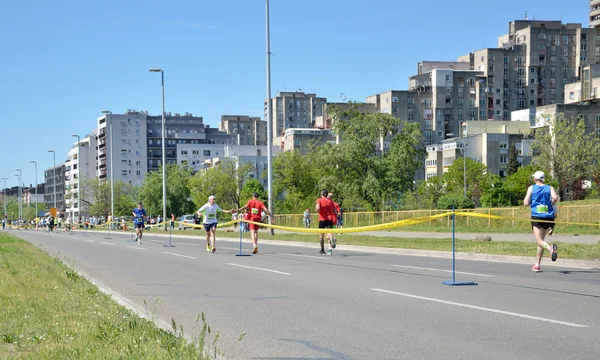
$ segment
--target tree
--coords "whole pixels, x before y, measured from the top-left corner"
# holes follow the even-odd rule
[[[469,198],[464,196],[463,193],[451,193],[444,195],[438,200],[438,204],[437,209],[471,209],[475,207],[474,202]]]
[[[537,131],[535,136],[536,141],[533,145],[534,156],[532,162],[557,180],[560,197],[564,200],[567,189],[571,192],[573,201],[585,197],[585,192],[582,185],[584,180],[589,180],[594,177],[593,168],[600,157],[600,139],[595,138],[593,134],[586,132],[585,121],[561,113],[552,118],[546,118],[547,126]]]
[[[419,183],[416,190],[416,194],[419,202],[419,208],[432,209],[437,208],[439,199],[445,194],[445,185],[441,176],[433,176],[428,179]]]
[[[534,184],[533,175],[536,171],[541,170],[541,168],[535,165],[529,165],[527,166],[519,167],[517,172],[507,177],[504,182],[502,187],[508,194],[513,205],[517,205],[521,204],[526,195],[528,187]],[[556,187],[559,184],[547,173],[545,181],[548,184]]]
[[[191,195],[192,200],[197,208],[206,203],[209,196],[214,195],[217,199],[220,206],[225,209],[234,207],[238,208],[242,206],[240,195],[244,182],[250,178],[250,174],[255,170],[254,166],[250,163],[242,164],[238,166],[234,160],[226,160],[218,166],[199,172],[194,176],[189,179],[187,185]]]
[[[508,162],[506,173],[509,176],[513,174],[518,170],[519,166],[518,160],[517,159],[517,155],[516,146],[512,143],[509,149]]]
[[[465,157],[455,160],[446,173],[444,173],[443,178],[448,193],[463,193],[464,185],[464,167],[466,159],[466,194],[468,198],[473,200],[477,205],[483,194],[492,186],[492,177],[487,171],[487,167],[484,165],[469,158],[463,158]]]
[[[252,194],[257,191],[259,199],[267,200],[267,195],[263,186],[258,179],[248,179],[244,184],[241,191],[240,196],[242,203],[246,199],[252,198]]]
[[[88,211],[90,215],[107,217],[111,210],[111,185],[109,181],[101,181],[95,179],[87,179],[81,184],[86,194],[92,194],[89,198],[93,199],[93,203],[90,203]],[[138,200],[134,197],[135,191],[133,186],[119,181],[114,181],[114,206],[115,214],[112,216],[129,216]]]
[[[186,164],[168,164],[166,170],[166,203],[167,217],[172,213],[178,215],[188,214],[194,211],[195,207],[190,197],[190,190],[188,186],[188,182],[192,177],[192,170]],[[149,214],[160,215],[163,213],[162,173],[162,166],[158,171],[147,174],[143,185],[139,192],[140,201],[143,201],[146,210]]]

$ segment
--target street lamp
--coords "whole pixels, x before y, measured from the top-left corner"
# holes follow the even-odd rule
[[[161,80],[162,102],[162,164],[162,174],[163,206],[163,214],[164,230],[166,231],[167,229],[165,220],[167,212],[166,211],[166,159],[165,120],[165,112],[164,89],[164,70],[157,68],[152,68],[148,70],[151,72],[161,72]]]
[[[3,197],[4,207],[4,214],[6,217],[7,213],[6,195],[6,180],[10,179],[7,177],[3,177],[5,178],[0,178],[0,179],[4,181]]]
[[[274,214],[273,203],[272,180],[273,180],[272,169],[272,136],[273,130],[271,109],[272,105],[271,100],[271,75],[270,58],[271,54],[270,49],[270,25],[269,4],[269,0],[266,0],[266,56],[267,78],[266,80],[267,94],[267,154],[268,178],[267,182],[268,192],[268,208],[272,214]],[[270,234],[274,235],[274,229],[270,227]]]
[[[37,169],[37,162],[35,161],[31,161],[35,166],[35,180],[36,184],[35,197],[35,208],[36,206],[35,218],[39,217],[38,216],[38,201],[37,197],[38,193],[38,188]],[[37,228],[37,220],[36,222],[36,230]]]
[[[55,151],[53,150],[48,150],[49,153],[53,153],[53,189],[54,207],[56,210],[57,206],[57,202],[56,198],[57,194],[56,187],[57,186],[56,181],[56,168]]]
[[[467,143],[463,141],[462,143],[461,141],[461,149],[460,149],[463,156],[463,194],[465,198],[467,195],[467,193],[466,188],[467,190],[466,183],[466,151]]]
[[[78,170],[77,181],[78,188],[77,189],[77,194],[78,200],[77,204],[78,214],[80,218],[81,216],[80,199],[80,177],[81,173],[80,164],[80,136],[78,135],[71,135],[72,137],[76,137],[77,139],[77,149],[78,147],[77,156],[77,166]],[[73,200],[71,197],[71,206],[73,210],[73,215],[74,217]],[[71,183],[72,181],[73,177],[71,175]],[[73,168],[71,168],[71,171],[73,171]]]
[[[110,115],[110,122],[108,123],[109,127],[110,125],[109,132],[110,141],[109,139],[110,162],[110,171],[111,185],[110,183],[111,189],[111,217],[114,222],[114,182],[113,149],[113,131],[112,116],[112,112],[107,110],[103,110],[102,113],[106,115]],[[113,225],[109,223],[109,230]]]
[[[22,208],[22,172],[20,169],[16,169],[17,173],[18,171],[20,173],[16,175],[18,177],[18,181],[19,181],[17,189],[18,191],[18,206],[19,216],[19,220],[22,220],[23,215]]]

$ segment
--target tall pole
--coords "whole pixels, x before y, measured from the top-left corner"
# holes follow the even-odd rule
[[[267,94],[267,151],[268,179],[267,183],[268,189],[268,208],[273,215],[274,215],[272,182],[273,178],[272,171],[272,146],[273,124],[272,119],[271,86],[271,79],[270,58],[271,54],[270,49],[270,25],[269,4],[269,0],[266,0],[266,61],[267,73],[266,78]],[[270,234],[274,235],[274,229],[270,228]]]
[[[167,226],[165,221],[167,212],[166,209],[166,204],[167,200],[166,193],[166,149],[165,110],[165,99],[164,70],[157,68],[152,68],[148,71],[153,72],[161,72],[161,85],[162,107],[162,165],[162,181],[163,203],[163,216],[164,230],[167,231]]]
[[[22,220],[23,216],[22,203],[22,172],[19,168],[15,170],[19,172],[19,174],[17,174],[18,180],[18,188],[17,186],[18,194],[18,204],[19,220]]]
[[[111,189],[111,211],[112,221],[114,222],[115,217],[114,206],[114,164],[113,141],[113,123],[112,112],[110,112],[110,124],[109,122],[110,130],[109,134],[110,138],[110,167],[111,185],[110,183]],[[112,224],[109,224],[109,228],[113,226]]]
[[[55,210],[57,208],[57,204],[56,195],[57,194],[56,189],[56,170],[55,151],[53,150],[49,150],[47,151],[53,153],[53,190],[54,206]]]
[[[4,182],[3,196],[4,208],[4,215],[7,215],[7,211],[6,196],[6,180],[10,178],[5,177],[3,178],[1,178]]]
[[[37,200],[38,194],[38,190],[37,192],[38,187],[37,170],[37,162],[35,161],[31,161],[31,163],[33,163],[35,167],[35,180],[36,184],[35,197],[35,209],[36,207],[35,218],[39,217],[38,216],[38,198]],[[36,225],[37,227],[37,222]]]

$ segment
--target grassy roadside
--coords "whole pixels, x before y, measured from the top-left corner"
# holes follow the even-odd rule
[[[191,345],[183,338],[181,330],[175,334],[159,329],[154,323],[141,318],[119,305],[59,260],[52,258],[29,243],[8,234],[0,234],[0,358],[47,359],[201,359],[211,359],[205,352],[204,339],[208,340],[210,329],[205,323],[200,335]]]
[[[394,248],[439,251],[451,251],[451,238],[443,239],[394,237],[382,237],[363,235],[347,235],[336,235],[339,245],[351,245],[373,247]],[[536,246],[532,236],[532,242],[513,242],[462,240],[456,239],[456,245],[457,252],[523,256],[535,256]],[[562,258],[588,260],[600,259],[600,241],[595,244],[577,244],[556,242],[559,246],[559,256]],[[259,232],[259,240],[274,240],[294,242],[318,243],[318,238],[316,234],[306,234],[302,233],[269,235],[266,229]],[[205,232],[201,230],[195,230],[179,231],[175,230],[172,235],[196,236],[199,243],[203,243],[205,238]],[[239,239],[238,231],[229,232],[223,229],[217,229],[217,238],[226,238]],[[249,247],[250,241],[249,233],[243,233],[244,246]],[[150,234],[165,234],[164,230],[156,229],[144,231]]]

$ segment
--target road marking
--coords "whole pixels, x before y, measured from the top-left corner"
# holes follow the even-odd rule
[[[95,242],[93,240],[85,239],[83,240],[86,242]]]
[[[115,246],[115,244],[114,243],[106,242],[100,242],[103,244]]]
[[[188,243],[179,242],[178,244],[181,245],[198,246],[198,244]]]
[[[423,300],[461,307],[483,311],[518,317],[532,320],[536,320],[546,322],[562,325],[580,328],[587,328],[590,326],[573,323],[556,320],[540,317],[506,311],[472,305],[461,303],[438,299],[403,293],[386,290],[381,289],[371,288],[371,290],[379,292],[402,296],[416,299]]]
[[[421,270],[434,271],[452,273],[452,271],[450,270],[439,269],[431,268],[419,267],[415,266],[399,265],[391,265],[395,267],[396,267],[412,269],[417,269]],[[465,272],[461,272],[457,271],[454,273],[458,274],[462,274],[475,276],[486,277],[497,277],[493,275],[475,273]]]
[[[290,273],[282,272],[280,271],[262,268],[248,266],[231,263],[225,263],[225,264],[238,267],[250,269],[263,271],[275,273],[283,275],[293,275]]]
[[[327,260],[331,259],[331,257],[321,256],[315,256],[298,254],[280,253],[280,255],[289,256],[303,257],[310,258],[327,259]]]
[[[239,248],[223,247],[219,247],[216,249],[223,249],[237,251],[241,250]]]
[[[167,254],[180,257],[192,259],[196,259],[196,257],[195,257],[184,255],[168,252],[162,252],[163,254]]]
[[[143,251],[147,250],[147,249],[139,247],[131,246],[126,246],[126,247],[138,250],[145,250]]]

